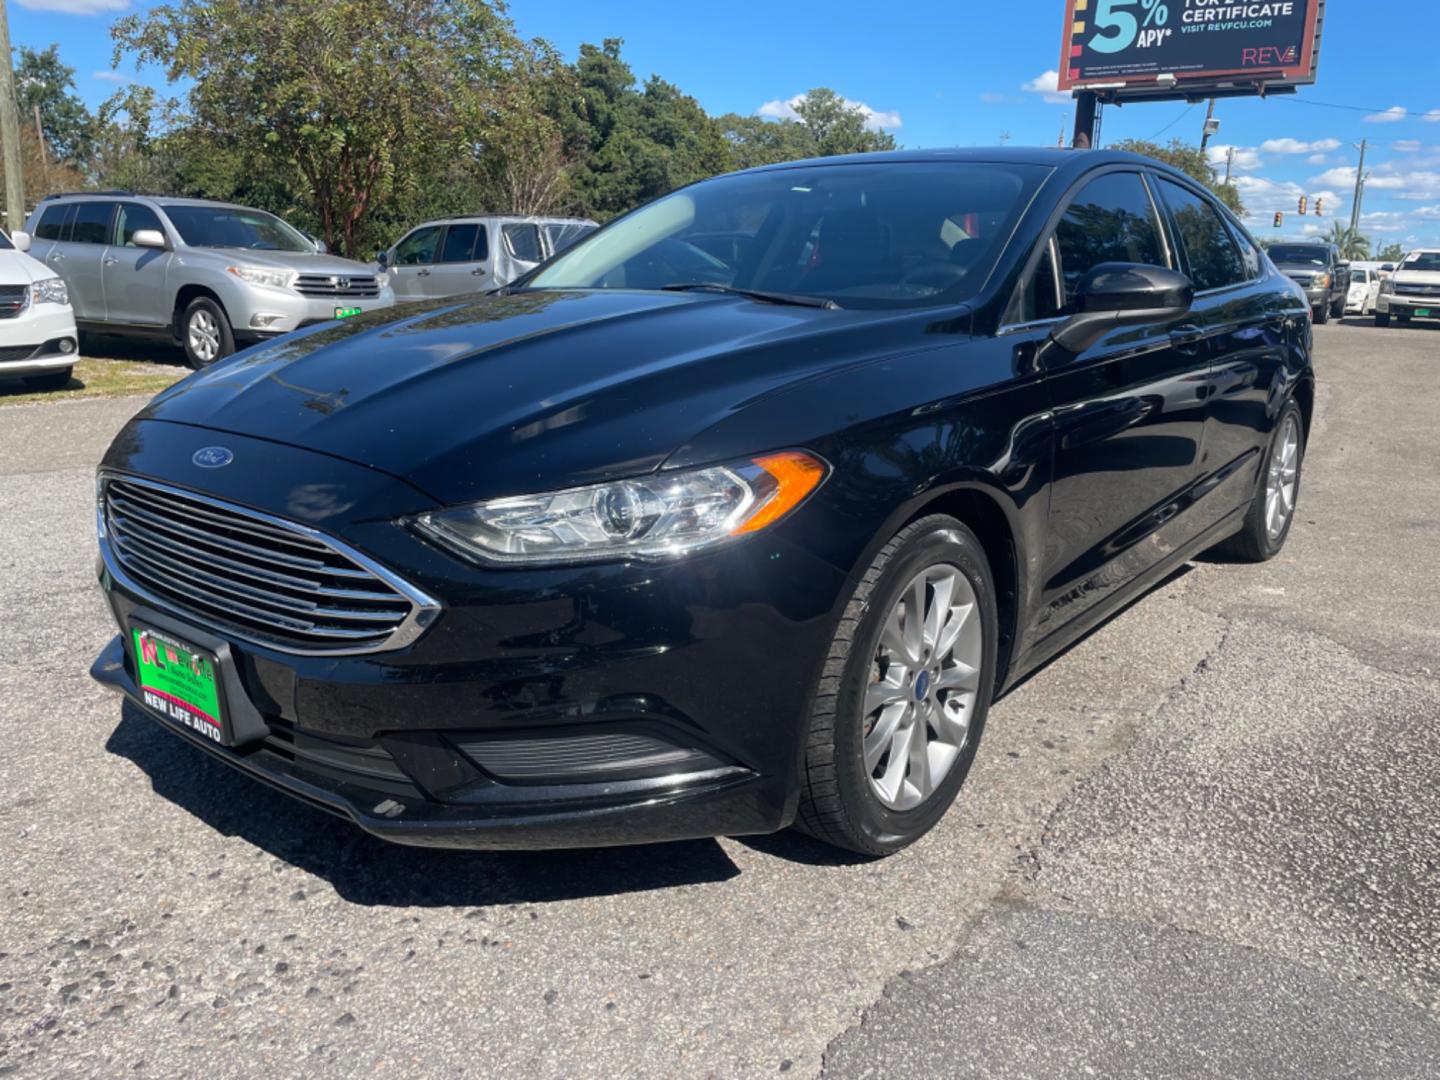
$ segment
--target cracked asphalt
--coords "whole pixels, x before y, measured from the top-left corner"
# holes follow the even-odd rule
[[[90,684],[86,668],[113,631],[93,583],[93,465],[138,400],[0,407],[0,725],[0,903],[0,1075],[299,1075],[675,1075],[1380,1077],[1432,1076],[1440,1056],[1440,518],[1440,328],[1388,329],[1346,324],[1317,328],[1318,412],[1296,526],[1283,556],[1259,568],[1198,560],[995,705],[978,761],[960,801],[931,837],[889,861],[853,864],[794,834],[580,853],[466,854],[392,848],[227,770]]]

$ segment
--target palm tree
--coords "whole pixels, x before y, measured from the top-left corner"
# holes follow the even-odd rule
[[[1337,246],[1340,250],[1342,257],[1348,260],[1365,260],[1369,258],[1371,245],[1369,240],[1356,229],[1352,229],[1337,220],[1332,224],[1332,228],[1326,239]]]

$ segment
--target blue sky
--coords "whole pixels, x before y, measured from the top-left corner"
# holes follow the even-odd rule
[[[833,0],[731,0],[723,5],[679,4],[657,0],[512,0],[511,13],[523,35],[546,37],[573,59],[581,42],[621,36],[625,55],[641,78],[656,72],[695,96],[707,111],[782,115],[787,100],[813,86],[828,86],[872,111],[872,122],[892,132],[904,146],[988,145],[1008,136],[1011,143],[1053,145],[1072,114],[1069,100],[1045,91],[1053,83],[1064,19],[1062,0],[912,0],[885,8]],[[1327,228],[1335,214],[1348,221],[1358,141],[1370,140],[1364,231],[1374,239],[1440,246],[1440,77],[1436,71],[1436,42],[1440,40],[1440,2],[1423,0],[1380,7],[1343,0],[1330,0],[1318,83],[1292,99],[1220,101],[1221,131],[1211,144],[1217,155],[1234,145],[1237,179],[1259,235],[1295,236]],[[9,4],[12,42],[40,48],[58,42],[63,61],[76,68],[79,92],[92,104],[104,99],[133,69],[110,73],[109,25],[118,14],[147,6],[127,0],[15,0]],[[1167,102],[1106,110],[1103,139],[1198,137],[1205,108]],[[1326,219],[1301,218],[1294,212],[1301,193],[1325,198]],[[1285,227],[1278,234],[1271,225],[1274,210],[1286,211]],[[157,73],[141,72],[141,80],[160,83]]]

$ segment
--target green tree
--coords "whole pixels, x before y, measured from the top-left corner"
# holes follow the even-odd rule
[[[756,116],[743,116],[732,113],[718,118],[717,122],[729,147],[732,168],[742,169],[817,156],[818,152],[813,136],[803,124],[791,119],[772,121]]]
[[[872,130],[867,127],[867,118],[860,108],[850,104],[830,88],[821,87],[809,90],[794,106],[800,122],[809,132],[813,139],[819,156],[895,150],[897,144],[894,137],[885,132]]]
[[[1331,230],[1326,239],[1337,246],[1345,259],[1358,260],[1369,260],[1371,246],[1369,239],[1357,230],[1353,230],[1339,220],[1332,222]]]
[[[1398,263],[1406,255],[1406,248],[1398,242],[1391,242],[1379,250],[1375,257],[1377,261],[1384,262]]]
[[[33,125],[35,112],[38,107],[47,150],[52,160],[75,166],[87,164],[93,144],[94,119],[81,99],[74,92],[74,69],[63,64],[59,59],[58,46],[52,45],[39,52],[24,46],[19,49],[20,58],[14,72],[17,100],[22,126]]]
[[[1130,139],[1121,141],[1113,145],[1113,149],[1130,152],[1153,158],[1170,165],[1205,185],[1237,215],[1244,216],[1245,208],[1237,187],[1233,184],[1220,183],[1216,170],[1209,164],[1204,151],[1177,138],[1164,146],[1147,140]]]
[[[136,61],[162,64],[170,80],[189,80],[190,129],[211,145],[232,150],[246,174],[278,176],[301,194],[318,230],[330,245],[355,256],[368,244],[367,219],[386,199],[413,193],[449,162],[481,145],[513,65],[527,53],[497,0],[185,0],[119,19],[113,29],[117,63],[128,52]]]

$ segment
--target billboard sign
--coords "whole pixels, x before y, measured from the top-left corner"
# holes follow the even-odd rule
[[[1318,24],[1325,0],[1068,0],[1059,81],[1060,90],[1103,87],[1113,89],[1201,86],[1218,81],[1245,84],[1294,84],[1314,81]]]

